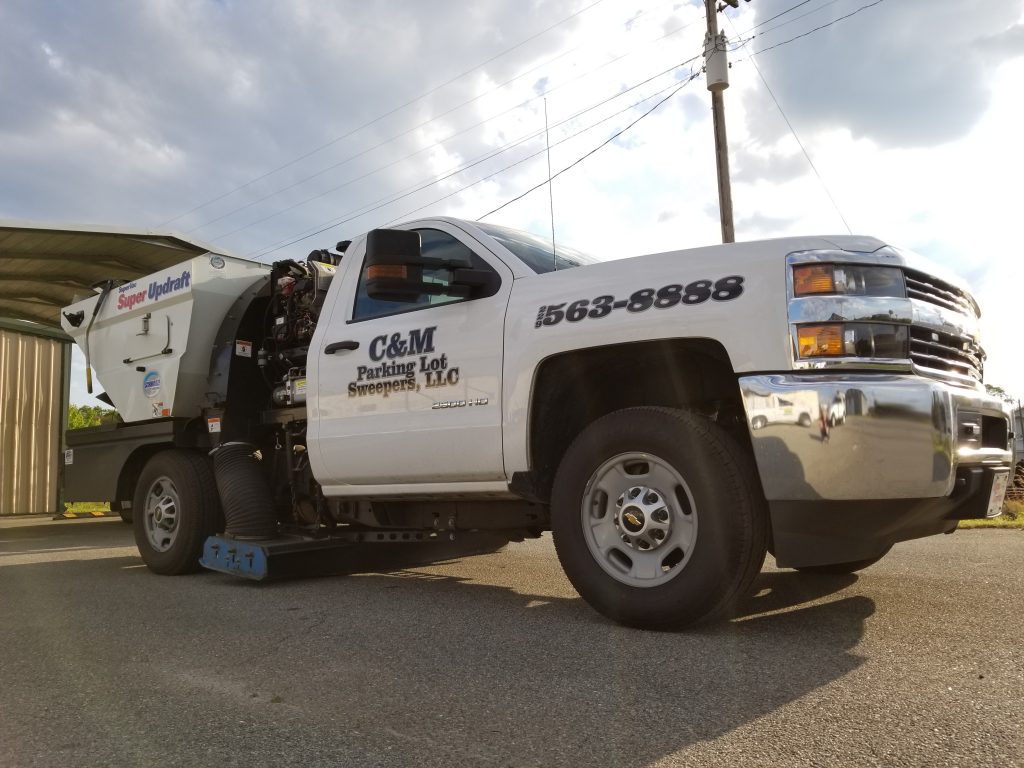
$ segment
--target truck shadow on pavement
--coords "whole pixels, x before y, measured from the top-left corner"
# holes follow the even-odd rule
[[[859,580],[856,574],[831,575],[825,574],[803,574],[793,571],[774,571],[760,573],[753,586],[751,595],[742,602],[738,609],[738,617],[752,616],[797,607],[828,596],[854,584]]]
[[[106,717],[125,725],[122,734],[139,734],[140,744],[122,748],[209,764],[217,754],[244,754],[251,746],[244,731],[223,724],[244,720],[260,728],[262,763],[288,765],[300,749],[308,765],[609,765],[640,768],[690,747],[713,750],[702,744],[742,727],[855,671],[865,660],[855,652],[876,603],[863,595],[841,594],[857,577],[809,577],[793,572],[764,572],[734,621],[680,633],[636,631],[608,622],[567,591],[552,561],[511,555],[459,561],[460,575],[438,573],[436,568],[279,582],[251,589],[225,576],[159,578],[128,557],[26,564],[6,569],[11,598],[0,612],[0,640],[7,648],[35,648],[21,663],[29,680],[33,663],[53,667],[39,650],[62,640],[90,638],[93,650],[49,685],[64,698],[100,697]],[[168,709],[196,710],[210,714],[192,721],[188,746],[165,714]],[[161,664],[153,665],[146,638],[159,638]],[[117,680],[146,679],[145,687],[123,687]],[[6,635],[21,625],[18,644]],[[79,691],[83,675],[94,687]],[[324,729],[325,712],[335,727]],[[88,761],[87,746],[76,757]],[[509,573],[525,566],[525,576]]]
[[[795,573],[765,573],[758,579],[758,590],[732,622],[681,633],[643,632],[618,626],[597,615],[580,599],[519,593],[508,588],[418,571],[366,576],[333,581],[331,591],[357,589],[372,608],[348,610],[343,644],[363,648],[376,646],[373,691],[362,694],[393,724],[427,716],[445,730],[431,732],[407,758],[422,765],[424,750],[438,760],[444,752],[452,762],[528,765],[585,765],[646,766],[691,745],[715,739],[855,671],[865,660],[854,653],[876,604],[865,596],[829,597],[855,581],[856,577],[811,579]],[[425,734],[392,725],[389,736],[407,739],[410,750]],[[307,628],[317,634],[336,624],[321,611]]]
[[[613,624],[592,611],[581,599],[551,598],[444,576],[398,573],[352,579],[389,603],[388,618],[381,634],[349,636],[346,642],[379,642],[384,635],[395,650],[395,661],[412,657],[416,662],[401,669],[401,681],[375,689],[398,720],[429,710],[445,724],[444,746],[472,745],[473,754],[505,764],[645,766],[696,743],[708,741],[743,726],[856,670],[865,660],[854,652],[863,635],[866,619],[874,613],[875,601],[859,595],[827,599],[855,581],[857,577],[811,579],[795,573],[765,573],[758,579],[758,590],[733,621],[680,633],[636,631]]]

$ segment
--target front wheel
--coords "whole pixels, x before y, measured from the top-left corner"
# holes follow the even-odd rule
[[[183,450],[167,450],[151,457],[139,477],[132,506],[135,540],[143,560],[150,570],[160,574],[173,575],[197,571],[205,539],[222,528],[223,522],[211,462],[203,455]]]
[[[764,560],[767,540],[767,513],[750,458],[728,434],[707,419],[683,410],[644,407],[619,410],[599,419],[582,431],[564,456],[556,476],[552,498],[552,526],[556,550],[566,574],[581,596],[600,613],[627,625],[656,629],[679,628],[727,616],[752,583]]]

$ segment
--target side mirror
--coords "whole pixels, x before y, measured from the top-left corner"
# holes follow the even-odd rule
[[[373,299],[412,303],[424,295],[442,295],[465,298],[496,293],[501,279],[491,271],[474,269],[468,259],[455,261],[427,258],[422,255],[420,235],[415,231],[376,229],[367,234],[365,263],[367,295]],[[424,268],[449,271],[448,281],[424,280]]]
[[[367,236],[365,262],[367,295],[373,299],[401,302],[415,302],[425,292],[422,272],[424,264],[419,233],[414,231],[378,229],[369,232]]]

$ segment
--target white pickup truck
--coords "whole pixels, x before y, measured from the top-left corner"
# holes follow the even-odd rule
[[[558,556],[572,584],[595,609],[619,622],[642,627],[679,627],[726,616],[751,585],[769,550],[780,565],[811,571],[850,572],[875,562],[897,541],[956,530],[958,520],[999,514],[1011,460],[1007,410],[983,390],[977,304],[963,284],[913,254],[864,237],[801,237],[718,246],[598,262],[526,233],[482,223],[440,217],[369,233],[305,260],[262,265],[211,253],[129,285],[108,284],[100,293],[63,310],[63,327],[82,345],[124,423],[68,433],[65,473],[67,499],[109,500],[131,511],[140,553],[153,572],[170,574],[206,568],[259,579],[274,575],[277,564],[317,557],[343,558],[352,548],[378,542],[434,542],[484,531],[512,540],[551,529]],[[812,418],[773,424],[757,410],[780,400],[814,406]],[[836,402],[844,403],[842,424],[828,432],[818,424]]]

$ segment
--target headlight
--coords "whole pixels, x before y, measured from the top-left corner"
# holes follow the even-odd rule
[[[831,323],[802,325],[797,327],[797,348],[800,359],[840,357],[854,357],[880,359],[905,359],[909,356],[907,326],[878,323]]]
[[[901,268],[868,265],[817,264],[793,266],[794,295],[798,297],[812,295],[840,295],[902,298],[906,296],[903,274]]]

